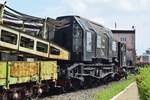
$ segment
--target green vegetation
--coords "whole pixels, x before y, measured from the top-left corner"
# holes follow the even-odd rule
[[[131,83],[136,80],[135,79],[135,78],[132,74],[132,76],[130,75],[127,80],[123,80],[119,82],[116,82],[109,85],[111,86],[106,87],[104,90],[100,91],[97,93],[96,94],[94,100],[109,100],[114,96],[116,95],[123,90]]]
[[[145,67],[141,69],[139,73],[136,77],[136,79],[139,91],[140,95],[140,99],[143,100],[150,100],[150,65],[146,65]]]

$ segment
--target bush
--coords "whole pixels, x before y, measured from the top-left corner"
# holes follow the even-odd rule
[[[140,69],[139,73],[136,77],[136,80],[138,87],[140,95],[140,99],[143,100],[150,100],[150,65],[146,65],[144,68]]]

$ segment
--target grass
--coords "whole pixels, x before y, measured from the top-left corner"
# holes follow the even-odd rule
[[[95,96],[94,100],[109,100],[114,96],[116,95],[123,90],[130,84],[135,81],[135,77],[132,75],[133,76],[130,75],[127,80],[123,80],[119,82],[111,83],[110,86],[109,86],[102,90],[96,93]]]

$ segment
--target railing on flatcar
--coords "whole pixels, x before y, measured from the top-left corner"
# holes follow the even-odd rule
[[[29,56],[40,57],[46,59],[57,59],[68,60],[69,58],[69,52],[62,48],[54,44],[49,42],[48,37],[47,38],[43,38],[46,36],[41,37],[36,35],[45,34],[46,30],[50,29],[55,27],[55,25],[52,25],[56,22],[54,20],[48,21],[46,21],[46,19],[39,18],[23,14],[16,11],[4,5],[0,4],[0,52],[9,51],[13,51],[17,53],[15,54],[23,54],[25,57],[24,53],[25,54]],[[49,32],[48,34],[50,34]],[[20,23],[21,22],[23,23]]]
[[[65,60],[69,59],[69,55],[68,51],[67,51],[56,45],[47,41],[40,39],[37,38],[26,34],[24,33],[22,33],[13,29],[0,25],[0,44],[1,50],[11,50],[18,51],[24,53],[30,54],[36,56],[38,56],[51,59],[61,59]]]

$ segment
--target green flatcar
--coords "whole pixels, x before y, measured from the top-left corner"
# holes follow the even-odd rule
[[[33,62],[25,62],[14,61],[10,62],[0,62],[0,84],[1,94],[3,99],[6,98],[8,99],[9,97],[12,98],[18,98],[22,96],[28,94],[25,92],[30,92],[33,94],[34,91],[34,94],[38,94],[38,92],[42,92],[42,88],[49,86],[53,86],[56,84],[54,84],[57,79],[57,62],[55,61],[51,61]],[[7,97],[4,95],[7,94]]]

